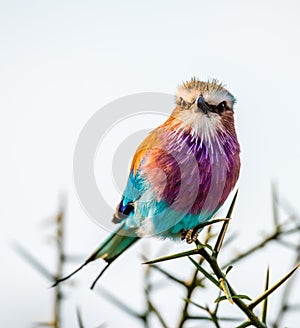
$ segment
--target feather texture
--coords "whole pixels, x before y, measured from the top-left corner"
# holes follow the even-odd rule
[[[234,127],[233,111],[229,110],[221,115],[214,113],[207,115],[194,109],[197,104],[191,104],[188,110],[182,109],[178,104],[166,122],[151,132],[138,148],[134,156],[128,181],[122,200],[117,210],[124,214],[124,204],[132,204],[130,213],[126,214],[126,226],[137,229],[139,236],[153,234],[174,239],[179,237],[181,230],[193,228],[201,222],[209,220],[224,202],[235,185],[239,176],[240,162],[239,155],[240,149]],[[223,97],[233,105],[234,97],[214,81],[211,87],[201,86],[193,80],[192,85],[188,84],[181,86],[180,93],[184,89],[191,94],[203,89],[204,91],[214,95],[215,99]]]
[[[90,262],[98,258],[102,258],[108,263],[98,276],[92,286],[92,288],[111,263],[129,247],[145,235],[154,235],[163,238],[178,239],[184,231],[197,227],[200,223],[209,220],[222,205],[237,182],[240,168],[240,161],[239,157],[240,149],[234,126],[233,107],[235,99],[223,86],[215,80],[203,82],[193,78],[180,86],[176,94],[176,106],[171,115],[166,122],[151,132],[138,148],[133,158],[127,184],[121,200],[113,217],[113,222],[120,224],[118,229],[109,236],[92,254],[85,263],[68,276],[57,281],[54,285],[69,278]]]

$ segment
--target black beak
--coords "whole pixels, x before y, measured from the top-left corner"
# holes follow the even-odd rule
[[[210,108],[202,96],[199,96],[197,99],[197,105],[198,109],[202,111],[205,114],[207,114],[210,109]]]

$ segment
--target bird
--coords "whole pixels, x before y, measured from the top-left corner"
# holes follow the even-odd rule
[[[177,241],[184,240],[189,244],[197,241],[199,230],[199,225],[210,220],[220,208],[236,185],[240,170],[240,147],[235,129],[234,114],[235,97],[216,79],[202,81],[195,77],[180,84],[175,95],[175,107],[165,122],[150,132],[135,152],[129,172],[128,180],[120,202],[117,207],[112,219],[118,226],[116,230],[107,237],[79,268],[67,276],[56,281],[53,286],[69,278],[89,263],[101,257],[107,264],[97,277],[90,289],[92,289],[98,280],[113,261],[132,245],[145,236],[151,236]]]

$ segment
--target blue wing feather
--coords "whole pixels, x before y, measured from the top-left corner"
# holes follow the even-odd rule
[[[121,201],[117,207],[116,213],[113,218],[113,222],[118,223],[122,221],[134,212],[135,203],[149,187],[145,182],[139,171],[137,171],[135,175],[133,169],[129,175],[127,183]]]

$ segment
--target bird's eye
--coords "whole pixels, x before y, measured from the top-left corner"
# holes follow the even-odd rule
[[[226,108],[227,107],[226,105],[226,101],[222,101],[222,102],[218,104],[216,108],[218,112],[218,113],[222,113]]]

